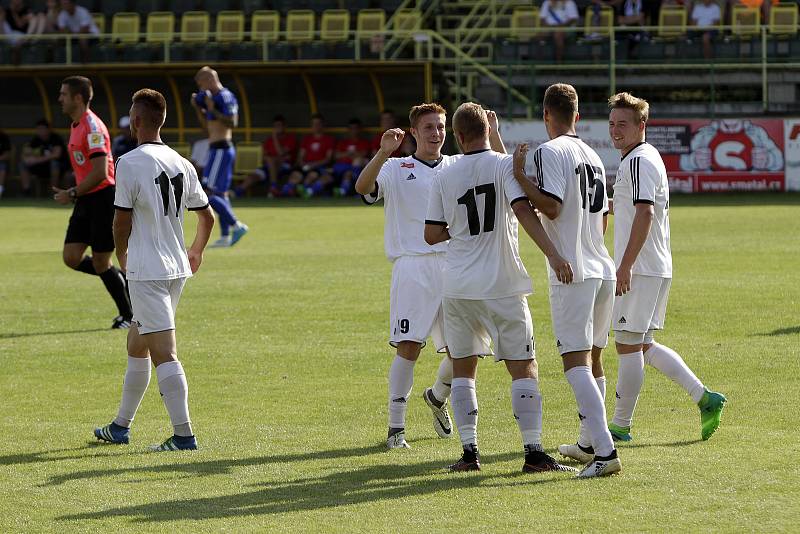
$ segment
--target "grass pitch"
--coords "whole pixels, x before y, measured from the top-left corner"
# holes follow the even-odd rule
[[[0,532],[289,531],[385,532],[494,531],[796,531],[800,509],[797,410],[800,345],[799,196],[675,197],[671,215],[675,270],[666,331],[656,339],[676,349],[705,383],[729,397],[720,430],[707,442],[700,441],[699,411],[680,388],[649,368],[633,427],[634,442],[619,447],[625,472],[611,479],[578,481],[564,474],[523,475],[518,431],[511,413],[508,376],[503,366],[484,361],[479,365],[480,441],[484,471],[451,475],[441,469],[460,454],[458,439],[436,439],[420,392],[434,380],[438,359],[428,347],[418,363],[407,428],[411,451],[384,451],[387,370],[394,352],[387,345],[389,265],[383,254],[382,210],[347,202],[306,203],[238,202],[236,211],[252,230],[235,249],[208,251],[201,272],[188,283],[178,313],[178,346],[190,386],[190,408],[201,451],[150,455],[142,449],[172,433],[154,378],[135,422],[130,446],[101,445],[94,440],[91,429],[115,416],[126,359],[124,332],[106,330],[116,312],[99,279],[65,269],[59,256],[69,211],[49,204],[2,201],[0,208],[0,486]],[[553,343],[542,256],[525,236],[520,247],[536,288],[530,300],[535,325],[544,413],[544,444],[549,451],[577,437],[576,407]],[[612,409],[617,367],[614,349],[607,351],[608,407]]]

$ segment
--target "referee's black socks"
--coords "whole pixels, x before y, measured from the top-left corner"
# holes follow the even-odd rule
[[[84,256],[81,262],[74,269],[77,271],[83,272],[87,274],[94,275],[98,275],[93,265],[92,256]]]
[[[130,302],[126,288],[126,281],[122,272],[117,267],[113,266],[99,275],[105,286],[118,308],[119,314],[124,318],[129,320],[133,315]]]

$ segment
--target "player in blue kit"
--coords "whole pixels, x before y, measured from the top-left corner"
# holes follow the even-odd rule
[[[198,71],[195,78],[199,91],[192,94],[191,103],[195,110],[201,126],[207,129],[209,142],[209,153],[203,173],[202,182],[208,196],[210,205],[218,215],[221,229],[221,237],[210,246],[214,247],[228,247],[236,244],[248,231],[248,227],[235,217],[228,194],[231,184],[235,158],[235,150],[232,140],[232,131],[238,121],[238,103],[233,93],[221,84],[217,72],[206,65]]]

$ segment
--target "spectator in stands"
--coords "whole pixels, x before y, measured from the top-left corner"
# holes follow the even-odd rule
[[[306,197],[323,193],[332,185],[333,179],[329,167],[332,159],[335,146],[335,139],[324,132],[324,119],[322,115],[316,114],[312,116],[311,127],[312,133],[303,138],[298,155],[297,165],[290,175],[289,180],[282,190],[282,196],[292,196],[299,194]]]
[[[575,26],[579,17],[577,6],[573,0],[544,0],[540,12],[540,18],[543,26],[554,29],[552,35],[555,48],[555,58],[558,63],[562,60],[565,46],[565,32],[557,29]]]
[[[705,30],[701,32],[692,32],[701,36],[703,45],[703,53],[705,59],[710,59],[714,57],[713,46],[713,40],[716,36],[718,32],[717,27],[721,21],[722,15],[719,4],[714,0],[701,0],[695,4],[691,12],[690,25]]]
[[[61,0],[61,11],[58,16],[57,21],[58,30],[63,33],[76,34],[83,34],[98,35],[99,31],[89,11],[84,7],[76,5],[75,0]],[[83,37],[78,40],[80,48],[81,62],[88,62],[89,54],[90,39]]]
[[[769,20],[769,14],[771,6],[778,4],[780,0],[730,0],[729,10],[732,12],[732,7],[737,4],[752,8],[759,8],[761,11],[761,18],[762,24]],[[730,23],[733,23],[732,19]]]
[[[643,9],[643,0],[624,0],[621,6],[620,11],[617,17],[617,25],[621,27],[642,27],[645,23],[645,15]],[[628,43],[628,55],[635,58],[639,43],[646,37],[643,31],[627,31],[622,34],[626,39]]]
[[[0,129],[0,197],[2,197],[4,190],[5,179],[8,173],[10,163],[11,151],[11,145],[10,140],[7,134]]]
[[[42,180],[48,180],[50,188],[59,187],[62,174],[65,168],[67,152],[63,139],[57,134],[51,130],[49,122],[45,119],[41,119],[36,124],[35,136],[23,147],[20,168],[20,174],[22,191],[24,196],[31,196],[33,192],[32,178],[35,177]]]
[[[252,185],[258,182],[268,180],[269,184],[268,189],[270,197],[281,196],[281,181],[291,173],[297,157],[297,137],[293,134],[286,132],[286,118],[282,115],[276,115],[273,120],[272,134],[263,142],[263,166],[246,177],[240,186],[235,189],[237,196],[243,196]]]
[[[341,196],[352,194],[354,183],[364,166],[366,165],[370,150],[370,143],[362,137],[362,121],[356,117],[349,121],[348,128],[348,136],[338,141],[335,153],[335,162],[333,168],[334,179],[338,182],[338,187],[334,188],[334,193]]]
[[[196,140],[192,145],[190,157],[190,161],[195,167],[198,173],[198,176],[202,176],[208,159],[210,142],[205,131],[206,137]]]
[[[384,109],[381,114],[379,126],[379,130],[372,139],[370,147],[371,149],[370,156],[374,156],[380,148],[380,142],[383,135],[387,130],[397,127],[397,123],[396,116],[392,110]],[[400,153],[400,148],[391,155],[391,157],[399,157]]]
[[[112,140],[112,153],[114,161],[126,153],[136,148],[138,144],[136,139],[132,136],[130,128],[130,119],[127,115],[120,118],[118,123],[121,130],[121,133]]]
[[[26,36],[30,36],[44,33],[46,22],[45,15],[40,13],[35,14],[23,0],[11,0],[7,8],[0,9],[0,17],[2,17],[2,25],[0,25],[2,32],[8,37],[4,40],[12,46],[12,63],[19,64],[20,60],[20,52]]]
[[[46,6],[47,8],[44,14],[45,18],[45,33],[56,33],[59,31],[58,26],[58,18],[61,11],[60,0],[46,0]]]

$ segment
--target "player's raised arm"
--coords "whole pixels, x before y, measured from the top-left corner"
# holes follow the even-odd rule
[[[487,117],[490,128],[489,139],[492,150],[499,153],[506,154],[507,152],[499,132],[499,119],[494,111],[487,111]]]
[[[197,101],[198,93],[192,93],[190,101],[192,107],[195,111],[197,119],[200,124],[201,128],[206,129],[207,127],[207,121],[204,110],[200,106]]]
[[[355,191],[361,195],[368,195],[374,192],[377,178],[380,171],[383,165],[389,158],[401,145],[405,134],[404,130],[396,127],[385,132],[381,139],[380,148],[375,155],[360,173],[355,185]]]
[[[542,179],[546,167],[542,161],[542,149],[537,149],[534,159],[536,174],[532,177],[527,176],[524,169],[526,157],[529,149],[528,145],[524,143],[517,146],[513,156],[514,176],[535,208],[552,220],[558,217],[561,210],[561,197],[556,194],[543,190]],[[550,174],[554,178],[558,177],[559,173],[555,172]]]

